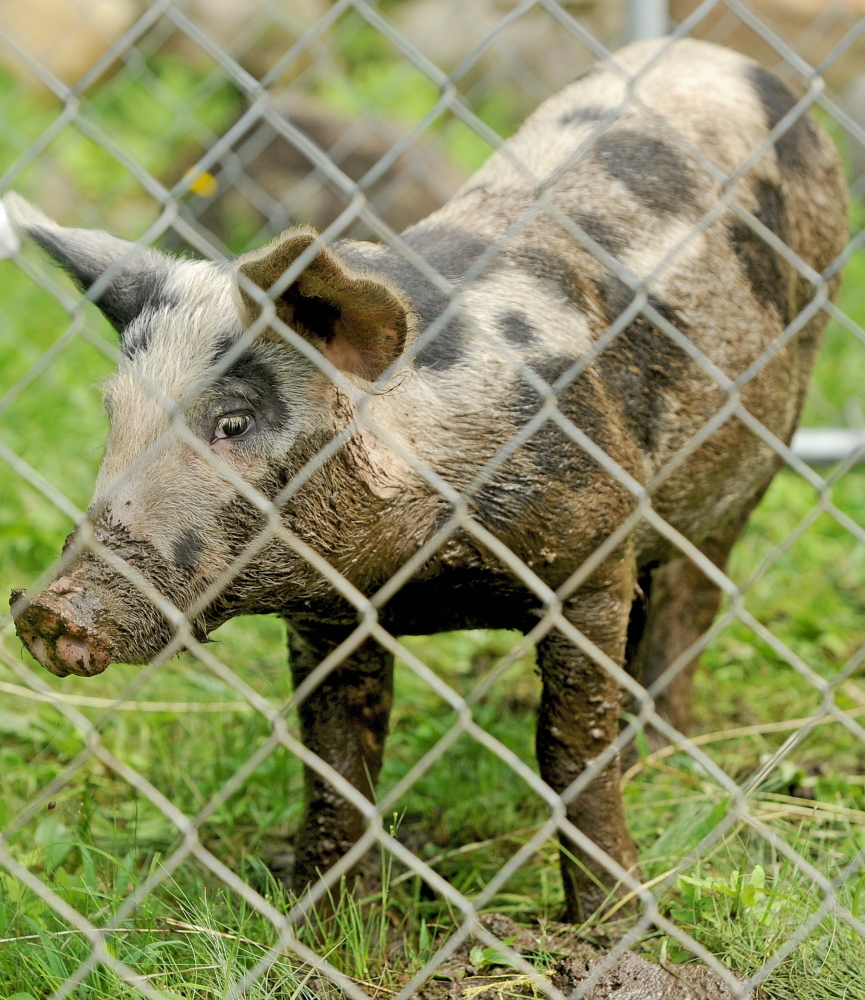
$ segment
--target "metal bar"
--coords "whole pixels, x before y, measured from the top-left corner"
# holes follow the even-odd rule
[[[667,0],[628,0],[628,22],[627,37],[629,42],[655,38],[665,35],[669,32],[669,13]]]
[[[810,464],[832,464],[851,459],[860,463],[865,456],[865,430],[859,430],[836,428],[804,428],[797,431],[792,442],[792,449],[795,455]]]

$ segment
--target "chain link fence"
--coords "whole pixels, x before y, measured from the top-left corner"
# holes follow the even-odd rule
[[[150,573],[84,515],[107,426],[93,382],[128,362],[94,308],[135,250],[115,245],[83,300],[25,247],[2,265],[0,424],[2,582],[39,594],[87,552],[168,624],[160,651],[139,668],[113,667],[97,681],[52,680],[21,647],[9,613],[0,620],[0,728],[5,734],[0,842],[0,992],[38,997],[292,997],[697,996],[864,997],[865,687],[861,687],[865,505],[860,474],[865,222],[865,10],[856,2],[603,3],[532,0],[455,5],[448,0],[216,3],[12,0],[0,5],[2,192],[19,191],[60,220],[217,261],[252,250],[295,224],[318,228],[274,283],[240,277],[252,325],[196,383],[211,387],[268,326],[336,385],[354,414],[335,438],[316,436],[293,475],[267,489],[220,464],[156,383],[141,382],[167,429],[124,473],[129,483],[166,442],[183,442],[190,458],[217,467],[251,536],[181,610],[162,576]],[[398,234],[442,205],[534,107],[629,40],[656,36],[661,25],[751,54],[792,87],[797,100],[745,163],[749,168],[811,110],[843,151],[854,220],[848,246],[820,275],[733,197],[733,180],[705,161],[724,196],[690,226],[690,239],[730,209],[812,287],[810,302],[743,377],[732,380],[689,340],[596,232],[558,220],[629,291],[622,311],[580,359],[547,377],[522,362],[518,370],[540,403],[516,434],[493,428],[494,443],[463,490],[422,458],[341,370],[285,322],[274,302],[334,240],[371,238],[392,248],[446,304],[408,351],[417,358],[463,316],[462,295],[504,251],[494,239],[453,283],[446,253],[433,265]],[[669,474],[732,417],[780,457],[783,468],[729,569],[658,515],[648,488],[556,404],[592,361],[640,321],[652,324],[719,390],[717,412],[668,459]],[[582,451],[631,506],[562,583],[545,583],[555,552],[511,549],[477,513],[475,500],[516,452],[547,426]],[[722,608],[642,686],[567,609],[569,600],[643,523],[669,544],[688,586],[664,627],[723,594]],[[438,499],[441,514],[425,538],[400,521],[403,562],[385,581],[349,568],[342,553],[286,524],[281,514],[359,435],[376,443],[399,472],[370,510],[394,508],[405,475]],[[403,589],[458,537],[469,539],[528,593],[539,611],[524,635],[477,629],[432,640],[393,633],[388,615]],[[621,729],[557,792],[537,773],[531,743],[540,695],[533,650],[556,635],[594,666],[598,698],[627,697]],[[830,469],[802,438],[792,449],[742,402],[743,389],[821,311],[832,321],[805,420],[854,432]],[[340,625],[315,645],[299,614],[291,644],[292,691],[273,619],[232,622],[208,645],[202,623],[232,585],[266,569],[271,545],[303,568],[316,599],[338,594]],[[574,824],[574,805],[622,754],[625,812],[639,848],[639,865]],[[298,899],[280,886],[302,862],[284,846],[305,822],[322,843],[335,830],[300,812],[304,781],[321,814],[349,815],[356,833]],[[398,660],[391,753],[374,792],[382,747],[360,746],[344,720],[318,734],[341,688],[365,681],[368,743],[387,726],[389,655]],[[563,869],[599,886],[600,900],[569,927],[557,921],[568,898],[557,878],[558,837],[572,856]],[[708,667],[696,684],[696,737],[669,696],[703,653]],[[468,607],[482,577],[457,584],[457,602]],[[345,517],[336,477],[326,518]],[[848,276],[836,303],[827,290],[845,264]],[[182,507],[184,498],[157,494],[153,509]],[[60,542],[75,523],[75,538],[61,559]]]

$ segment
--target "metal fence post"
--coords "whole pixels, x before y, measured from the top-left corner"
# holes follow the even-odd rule
[[[627,38],[630,42],[654,38],[667,34],[669,30],[669,14],[667,0],[628,0],[628,23]]]

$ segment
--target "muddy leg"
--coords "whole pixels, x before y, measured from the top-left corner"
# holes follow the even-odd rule
[[[620,688],[608,672],[556,631],[539,643],[538,656],[543,682],[537,734],[537,753],[542,776],[555,790],[563,792],[600,754],[615,738],[619,730]],[[620,790],[620,765],[617,757],[567,806],[567,817],[598,846],[627,869],[636,864],[636,850],[626,826]],[[618,565],[606,572],[603,588],[573,598],[564,611],[569,620],[617,663],[623,658],[629,607],[633,592],[633,571],[629,566]],[[576,922],[593,913],[603,902],[617,881],[607,870],[563,836],[561,862],[566,904],[566,920]]]
[[[302,740],[306,746],[327,762],[372,801],[381,765],[393,690],[393,656],[370,639],[354,653],[334,669],[303,702],[299,710]],[[299,895],[322,873],[338,861],[364,832],[363,815],[317,773],[307,767],[305,771],[303,815],[297,832],[291,890]],[[298,686],[338,643],[303,637],[289,626],[289,645],[294,685]]]

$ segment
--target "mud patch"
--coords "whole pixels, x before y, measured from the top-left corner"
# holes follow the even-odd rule
[[[734,994],[715,972],[704,966],[692,964],[684,965],[667,964],[663,967],[631,952],[626,952],[601,973],[599,979],[585,994],[586,1000],[698,1000],[733,1000]],[[593,957],[584,960],[572,959],[559,962],[552,972],[552,982],[566,997],[583,984],[593,973],[609,964],[608,953],[596,952]]]
[[[518,925],[504,915],[494,914],[481,918],[488,930],[535,966],[541,979],[568,996],[592,979],[584,1000],[734,1000],[734,994],[716,973],[704,966],[692,964],[661,966],[629,951],[611,961],[610,952],[574,937],[572,928],[563,926],[554,933],[534,933]],[[524,997],[541,998],[547,995],[539,985],[516,969],[500,966],[480,968],[472,962],[482,954],[490,958],[490,949],[477,949],[477,942],[470,942],[460,948],[414,996],[413,1000],[501,1000],[506,997]],[[542,960],[547,957],[546,968]]]

